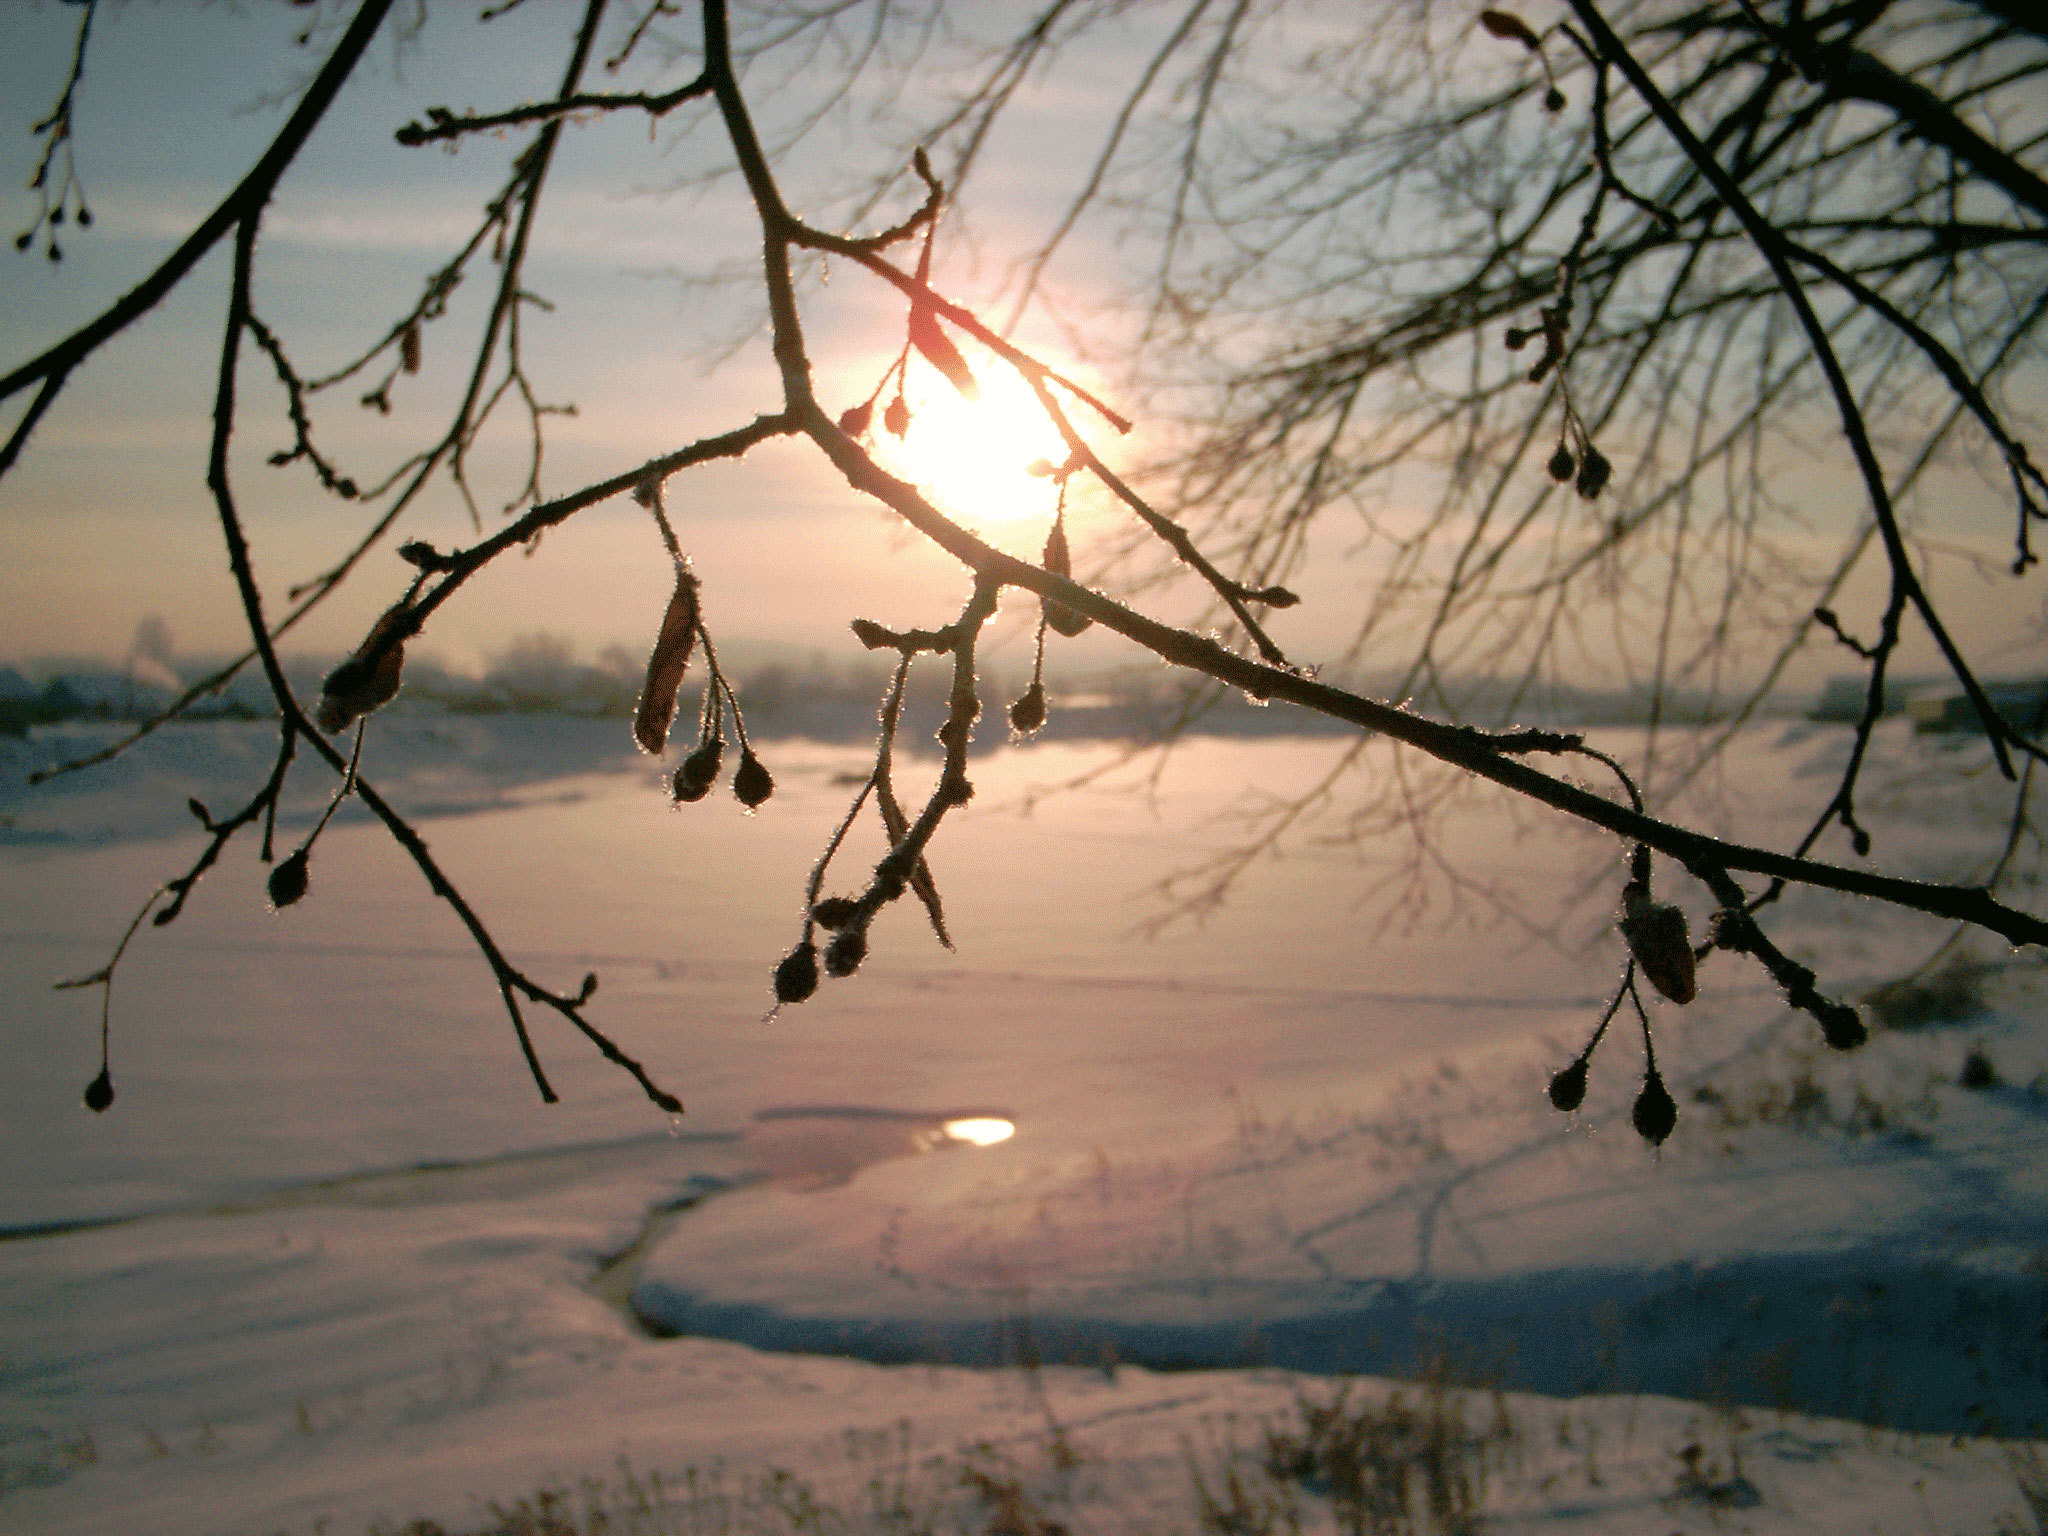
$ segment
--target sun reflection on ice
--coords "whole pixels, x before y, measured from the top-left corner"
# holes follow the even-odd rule
[[[979,1147],[991,1146],[1010,1139],[1016,1130],[1013,1122],[1003,1118],[980,1116],[945,1121],[942,1128],[948,1138],[969,1143]]]

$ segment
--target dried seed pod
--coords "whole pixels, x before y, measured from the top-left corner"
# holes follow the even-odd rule
[[[840,415],[838,422],[839,428],[849,436],[858,437],[866,433],[871,422],[873,411],[873,404],[871,400],[849,408]]]
[[[104,1065],[99,1074],[88,1084],[83,1093],[82,1100],[86,1107],[96,1113],[104,1113],[114,1101],[115,1093],[109,1070]]]
[[[676,708],[677,698],[694,646],[699,625],[698,582],[687,569],[678,568],[676,585],[650,656],[632,732],[638,745],[652,756],[662,754]]]
[[[868,946],[866,931],[861,928],[850,928],[834,937],[825,954],[825,969],[832,977],[841,978],[854,974],[866,958]]]
[[[361,716],[369,714],[395,697],[401,684],[404,638],[409,617],[408,605],[403,600],[383,613],[355,653],[331,671],[324,681],[315,719],[320,729],[331,734],[341,730]],[[383,647],[373,662],[367,658]]]
[[[1045,546],[1042,563],[1047,572],[1071,580],[1071,553],[1064,527],[1064,521],[1061,517],[1053,523]],[[1043,607],[1047,623],[1061,635],[1072,638],[1084,632],[1093,621],[1062,604],[1045,600]]]
[[[272,908],[280,910],[296,903],[306,895],[309,884],[309,853],[302,847],[274,866],[267,880],[267,891]]]
[[[835,931],[845,928],[859,916],[859,903],[852,898],[836,896],[820,900],[812,909],[811,917],[819,926]]]
[[[1577,468],[1574,457],[1567,446],[1561,443],[1547,461],[1546,471],[1553,480],[1561,484],[1572,480]]]
[[[1858,1010],[1850,1006],[1829,1000],[1821,1000],[1816,1010],[1826,1044],[1835,1050],[1851,1050],[1867,1042],[1868,1032]]]
[[[884,410],[884,426],[893,436],[902,437],[907,430],[911,420],[911,413],[900,390]]]
[[[1576,477],[1575,488],[1582,497],[1589,500],[1594,499],[1603,491],[1611,479],[1612,465],[1599,450],[1589,444],[1586,448]]]
[[[714,737],[704,741],[686,757],[674,774],[671,787],[672,799],[679,803],[693,803],[704,798],[717,781],[721,764],[723,743],[722,738]]]
[[[1567,104],[1567,99],[1564,93],[1554,85],[1547,89],[1543,101],[1544,108],[1551,113],[1561,112]]]
[[[1659,1074],[1653,1066],[1647,1075],[1644,1086],[1632,1109],[1632,1123],[1638,1134],[1653,1145],[1661,1145],[1674,1130],[1678,1108]]]
[[[814,942],[805,941],[792,950],[777,967],[774,977],[774,991],[778,1004],[800,1003],[814,994],[819,984],[818,951]]]
[[[1625,889],[1620,929],[1639,967],[1658,992],[1675,1003],[1688,1004],[1696,997],[1696,964],[1683,912],[1674,905],[1650,901],[1646,888],[1632,884]]]
[[[1009,717],[1012,728],[1021,734],[1029,734],[1036,731],[1044,724],[1046,717],[1046,702],[1042,683],[1035,682],[1010,706]]]
[[[407,327],[400,336],[400,358],[402,371],[408,375],[416,375],[420,369],[422,357],[422,342],[419,326],[415,324]]]
[[[774,782],[770,773],[749,748],[743,748],[741,758],[733,782],[733,793],[751,811],[769,799],[773,792]]]
[[[960,351],[946,334],[934,310],[926,304],[913,304],[909,317],[908,336],[911,344],[951,382],[962,397],[971,401],[979,398],[978,383]]]
[[[1587,1087],[1588,1061],[1582,1056],[1553,1075],[1548,1090],[1550,1101],[1557,1110],[1568,1113],[1577,1109],[1583,1102]]]

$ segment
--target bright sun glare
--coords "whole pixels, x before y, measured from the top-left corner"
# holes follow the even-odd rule
[[[877,425],[875,437],[887,466],[919,486],[944,510],[970,524],[984,526],[1051,517],[1058,494],[1052,479],[1028,472],[1033,461],[1062,462],[1067,450],[1028,385],[1007,368],[988,365],[977,369],[980,398],[970,402],[930,369],[912,366],[906,395],[913,417],[902,440],[895,440]]]

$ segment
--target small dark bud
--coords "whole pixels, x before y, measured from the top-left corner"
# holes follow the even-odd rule
[[[884,427],[894,436],[901,437],[906,432],[911,420],[910,411],[904,398],[899,392],[884,410]]]
[[[400,335],[400,359],[402,371],[408,375],[416,375],[419,371],[422,359],[422,345],[419,326],[413,325],[407,327]]]
[[[2001,1078],[1994,1064],[1981,1046],[1975,1046],[1967,1054],[1960,1068],[1957,1079],[1958,1087],[1977,1092],[1987,1092],[2000,1086]]]
[[[95,1113],[104,1113],[114,1101],[115,1093],[109,1070],[103,1067],[100,1073],[88,1084],[83,1093],[83,1104]]]
[[[868,945],[867,937],[864,929],[854,928],[840,933],[832,940],[825,953],[825,969],[832,977],[841,978],[854,974],[866,958]]]
[[[1588,445],[1579,468],[1574,487],[1583,498],[1590,500],[1596,498],[1605,488],[1611,479],[1612,465],[1598,449]]]
[[[869,401],[847,409],[839,418],[838,425],[843,432],[850,436],[858,437],[866,433],[870,425],[873,411],[873,403]]]
[[[693,803],[704,798],[716,782],[721,764],[723,743],[722,738],[715,737],[703,742],[687,756],[675,772],[672,783],[672,796],[675,801]]]
[[[267,462],[271,467],[282,467],[295,461],[298,455],[291,451],[279,451],[270,455]]]
[[[774,783],[771,774],[750,749],[744,749],[733,782],[733,793],[751,811],[768,800],[773,793]]]
[[[1677,1107],[1659,1074],[1652,1069],[1632,1109],[1632,1122],[1639,1135],[1654,1146],[1661,1145],[1668,1137],[1676,1125]]]
[[[1550,1101],[1557,1110],[1568,1113],[1577,1109],[1583,1102],[1587,1088],[1588,1062],[1581,1057],[1553,1075],[1548,1090]]]
[[[1826,627],[1833,629],[1839,626],[1838,617],[1831,608],[1822,606],[1815,609],[1814,614],[1815,619]]]
[[[857,618],[849,622],[855,636],[865,648],[872,650],[892,648],[897,644],[896,637],[884,627],[870,620]]]
[[[440,564],[440,555],[433,545],[425,541],[413,540],[400,546],[397,553],[401,559],[421,570],[432,570]]]
[[[300,849],[275,866],[269,875],[267,884],[269,900],[274,909],[282,909],[296,903],[306,895],[309,884],[309,858],[306,850]]]
[[[833,931],[841,930],[854,921],[859,913],[859,903],[853,899],[841,895],[820,900],[812,909],[812,918],[820,926]]]
[[[26,251],[31,245],[33,238],[33,231],[24,231],[15,238],[14,244],[16,251]]]
[[[1572,480],[1577,468],[1576,461],[1567,447],[1561,443],[1547,461],[1546,471],[1553,480],[1561,484]]]
[[[588,972],[584,978],[578,992],[577,999],[578,1004],[587,1003],[595,994],[598,989],[598,978],[595,972]]]
[[[1510,327],[1505,334],[1505,345],[1508,350],[1520,352],[1538,332],[1533,329]]]
[[[1546,110],[1552,113],[1561,112],[1567,104],[1567,98],[1561,90],[1553,86],[1547,90],[1543,99],[1543,105]]]
[[[61,226],[66,220],[66,210],[60,206],[50,213],[50,222],[53,227]]]
[[[204,827],[211,829],[213,824],[209,809],[202,801],[195,797],[189,797],[187,803],[187,807],[190,812],[200,823]]]
[[[817,946],[807,940],[795,948],[779,963],[774,976],[774,991],[778,1004],[802,1003],[815,993],[819,984],[819,972]]]
[[[1845,1051],[1857,1048],[1867,1042],[1868,1032],[1859,1012],[1851,1006],[1823,999],[1817,1010],[1825,1042],[1832,1049]]]
[[[341,498],[352,500],[357,498],[359,494],[359,487],[353,479],[348,477],[341,477],[335,481],[334,489]]]
[[[81,202],[76,217],[76,222],[81,227],[90,227],[93,222],[93,216],[89,208]]]
[[[53,239],[48,245],[46,253],[48,260],[53,263],[61,262],[63,255],[62,250]]]
[[[1009,717],[1012,728],[1021,734],[1029,734],[1036,731],[1044,724],[1046,717],[1046,705],[1043,684],[1033,683],[1027,691],[1010,706]]]

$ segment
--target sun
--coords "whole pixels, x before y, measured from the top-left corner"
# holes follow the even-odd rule
[[[1062,463],[1068,452],[1030,387],[1009,368],[978,368],[979,399],[967,400],[933,370],[912,365],[904,392],[912,417],[900,440],[881,427],[879,407],[874,437],[878,457],[893,472],[915,483],[938,507],[970,525],[987,526],[1050,518],[1058,495],[1051,477],[1030,472],[1034,462]]]

